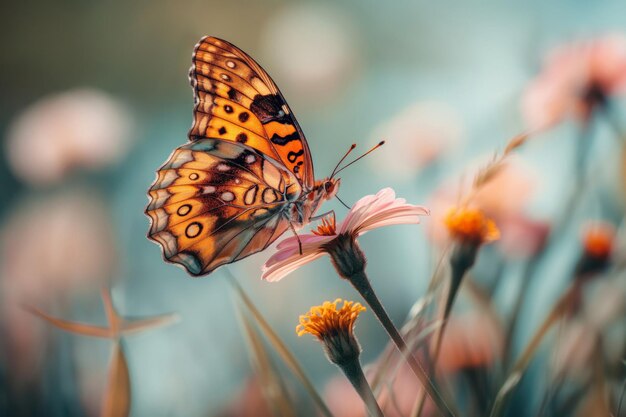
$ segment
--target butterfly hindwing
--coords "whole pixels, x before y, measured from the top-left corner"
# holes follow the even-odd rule
[[[157,178],[149,192],[150,203],[145,211],[151,219],[149,238],[162,245],[165,260],[183,265],[191,275],[205,275],[221,265],[235,261],[264,249],[283,233],[290,226],[284,212],[288,204],[299,197],[302,191],[300,184],[295,176],[278,162],[243,144],[215,139],[201,139],[177,148],[157,173]]]
[[[191,141],[206,138],[215,138],[242,143],[282,163],[299,181],[305,188],[310,189],[314,183],[313,167],[310,152],[305,138],[293,114],[276,85],[265,71],[248,55],[230,43],[213,37],[205,37],[196,46],[193,57],[193,64],[190,71],[190,80],[195,94],[194,120],[189,135]]]

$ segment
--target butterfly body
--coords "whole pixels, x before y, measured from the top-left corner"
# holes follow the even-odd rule
[[[175,150],[157,173],[157,178],[149,190],[150,203],[145,211],[152,221],[148,237],[159,244],[167,261],[179,264],[194,276],[205,275],[222,265],[236,261],[266,248],[289,228],[296,230],[310,222],[322,203],[335,195],[340,181],[333,179],[315,181],[309,148],[298,124],[280,92],[265,71],[245,53],[227,42],[214,38],[203,38],[195,48],[190,78],[194,93],[194,121],[189,133],[189,142]]]

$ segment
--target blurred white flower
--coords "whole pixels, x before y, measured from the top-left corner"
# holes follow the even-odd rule
[[[116,260],[112,230],[104,202],[87,193],[74,190],[53,197],[39,198],[24,204],[12,213],[5,222],[0,232],[0,323],[4,328],[7,346],[7,353],[14,372],[31,376],[35,366],[33,359],[42,351],[41,340],[41,328],[32,315],[23,309],[23,305],[35,305],[44,307],[52,303],[57,306],[77,291],[96,288],[106,284],[116,269]]]
[[[386,141],[385,145],[379,150],[374,158],[368,158],[369,162],[374,165],[376,171],[397,179],[407,179],[415,175],[425,166],[437,159],[446,151],[458,143],[463,131],[462,121],[458,113],[448,105],[440,102],[421,101],[410,105],[388,120],[384,121],[374,130],[372,141],[378,143],[382,138]]]
[[[357,66],[358,56],[355,33],[350,17],[331,4],[310,3],[306,4],[294,3],[281,9],[267,21],[261,40],[265,54],[273,60],[276,74],[280,75],[281,82],[278,84],[312,101],[322,99],[327,103],[330,96],[337,95],[347,87],[349,80],[354,78],[354,71]]]
[[[16,176],[32,184],[43,185],[57,182],[74,169],[86,169],[95,170],[103,168],[119,160],[129,147],[131,131],[131,121],[125,106],[103,92],[89,89],[77,89],[44,98],[33,104],[17,117],[8,131],[6,143],[9,162]]]

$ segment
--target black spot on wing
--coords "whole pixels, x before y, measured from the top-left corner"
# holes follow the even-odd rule
[[[297,140],[301,140],[301,138],[298,132],[297,131],[293,133],[285,136],[284,137],[277,134],[274,134],[270,139],[272,143],[283,146],[284,145],[291,141]]]
[[[284,124],[293,124],[291,117],[282,110],[283,105],[285,104],[283,99],[277,95],[274,94],[264,95],[257,94],[254,98],[250,106],[250,110],[258,117],[260,121],[264,124],[274,121]]]
[[[229,99],[238,101],[239,93],[234,88],[230,88],[227,94]]]
[[[293,163],[296,161],[299,156],[303,155],[304,151],[302,148],[300,151],[296,152],[290,151],[288,154],[288,158],[289,162]]]

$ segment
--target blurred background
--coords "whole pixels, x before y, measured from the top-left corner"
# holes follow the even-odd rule
[[[254,415],[235,410],[246,390],[254,390],[245,339],[233,305],[233,292],[223,269],[204,279],[191,279],[183,270],[162,261],[159,247],[147,240],[146,192],[171,150],[187,141],[193,102],[187,75],[194,45],[205,34],[227,39],[254,57],[273,77],[296,115],[309,142],[318,179],[327,175],[352,142],[363,150],[384,138],[389,144],[343,173],[339,196],[349,204],[388,185],[411,203],[428,205],[434,213],[419,226],[395,227],[372,232],[361,239],[373,285],[395,321],[400,324],[426,287],[441,249],[439,221],[465,181],[513,136],[529,128],[522,112],[522,96],[553,47],[578,40],[626,32],[624,1],[530,1],[507,4],[497,1],[279,1],[190,1],[109,1],[5,2],[0,5],[0,129],[2,140],[0,179],[0,414],[10,416],[69,416],[98,415],[107,376],[110,341],[63,333],[24,311],[23,305],[31,305],[56,317],[104,326],[106,321],[99,288],[111,285],[114,305],[123,317],[140,317],[176,312],[181,319],[177,324],[128,337],[124,342],[133,391],[132,416],[183,416]],[[572,190],[579,123],[569,120],[532,137],[485,196],[488,206],[507,218],[502,240],[482,253],[474,276],[493,294],[496,307],[506,315],[520,287],[524,260],[536,249],[531,245],[561,216],[567,194]],[[579,205],[571,225],[540,265],[540,278],[531,282],[514,346],[525,342],[569,280],[579,249],[580,225],[588,219],[602,219],[618,225],[623,217],[624,190],[621,155],[610,124],[600,117],[591,129],[587,165],[594,187],[590,198]],[[277,284],[260,281],[260,268],[272,249],[228,267],[301,362],[321,393],[336,373],[317,344],[295,335],[298,316],[323,300],[359,299],[347,283],[338,279],[327,258],[308,265]],[[375,360],[388,340],[372,315],[364,314],[356,327],[366,363]],[[626,123],[625,103],[615,96],[614,114]],[[322,209],[335,209],[340,220],[348,211],[334,200]],[[620,354],[624,352],[623,331],[610,346]],[[532,404],[532,381],[542,380],[540,372],[525,385]],[[302,415],[314,414],[303,395]]]

